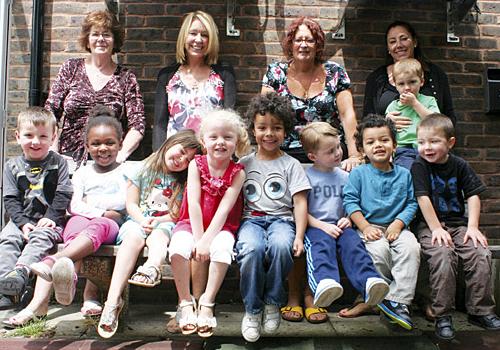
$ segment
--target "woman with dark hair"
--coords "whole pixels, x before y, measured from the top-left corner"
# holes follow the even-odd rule
[[[456,117],[453,108],[452,100],[447,76],[445,72],[436,65],[427,60],[423,54],[415,29],[409,23],[402,21],[395,21],[389,25],[386,31],[386,43],[387,47],[386,64],[378,68],[369,75],[366,81],[363,114],[365,116],[371,113],[385,115],[387,107],[391,102],[399,98],[399,94],[395,86],[392,73],[394,63],[406,58],[415,58],[420,62],[424,70],[424,84],[420,91],[421,94],[434,97],[438,103],[439,110],[451,119],[454,125],[456,122]],[[387,114],[395,123],[398,130],[407,127],[411,124],[411,121],[397,112]]]
[[[321,121],[329,123],[339,131],[343,156],[342,168],[348,171],[361,163],[361,157],[355,146],[354,135],[357,123],[350,86],[350,80],[344,68],[336,63],[324,60],[325,34],[318,23],[308,17],[300,17],[292,22],[288,28],[282,43],[283,51],[287,61],[270,64],[264,76],[262,83],[262,93],[274,91],[290,100],[295,113],[294,130],[287,135],[281,149],[304,163],[310,162],[305,153],[301,144],[299,134],[300,130],[310,122]],[[313,305],[313,298],[310,290],[305,285],[305,259],[296,259],[292,272],[288,276],[289,293],[287,305],[281,309],[282,317],[289,321],[300,321],[304,316],[304,310],[301,305],[303,293],[306,319],[312,323],[319,323],[327,321],[328,317],[327,312],[324,308],[318,308]]]
[[[287,61],[270,64],[264,76],[262,83],[262,93],[274,91],[289,98],[295,111],[295,130],[286,137],[282,149],[302,162],[310,162],[303,151],[299,136],[300,129],[307,124],[314,121],[322,121],[327,122],[339,130],[345,160],[341,166],[348,171],[353,167],[360,164],[361,159],[355,146],[353,137],[357,123],[353,105],[353,100],[350,88],[350,80],[344,68],[336,63],[324,60],[325,34],[318,23],[308,17],[300,17],[292,22],[288,29],[282,43],[283,51]]]
[[[53,112],[58,121],[62,121],[61,131],[57,141],[53,146],[54,150],[73,159],[78,165],[88,157],[83,136],[83,131],[88,121],[90,109],[99,104],[109,107],[124,127],[125,135],[122,148],[118,154],[117,161],[121,163],[126,160],[129,156],[138,146],[143,137],[145,126],[143,99],[134,73],[113,61],[112,55],[120,51],[124,37],[123,29],[114,15],[107,11],[93,11],[86,16],[83,23],[79,40],[81,47],[91,54],[85,58],[75,58],[65,61],[51,87],[45,108]]]
[[[176,48],[176,63],[162,69],[158,75],[155,102],[153,137],[153,151],[157,150],[162,144],[166,138],[183,129],[191,129],[197,132],[199,128],[201,115],[214,108],[234,108],[236,100],[236,85],[234,73],[232,66],[218,61],[219,48],[218,29],[211,15],[202,11],[196,11],[187,14],[182,23],[178,36]]]

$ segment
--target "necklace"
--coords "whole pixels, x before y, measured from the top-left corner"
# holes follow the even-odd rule
[[[188,82],[191,86],[191,90],[197,91],[203,85],[206,80],[205,76],[201,79],[198,79],[193,73],[191,69],[184,66],[183,72],[184,71],[185,71],[184,75]]]

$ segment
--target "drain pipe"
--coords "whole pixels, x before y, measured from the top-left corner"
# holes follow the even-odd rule
[[[33,0],[32,19],[32,31],[31,52],[30,69],[29,92],[29,106],[40,106],[41,93],[40,84],[41,86],[43,55],[43,38],[44,0]]]

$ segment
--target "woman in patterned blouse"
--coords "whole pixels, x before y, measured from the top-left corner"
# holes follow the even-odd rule
[[[339,130],[344,158],[342,168],[347,171],[360,164],[361,159],[355,145],[354,135],[357,124],[350,87],[350,80],[344,68],[333,62],[323,60],[323,54],[325,39],[325,35],[318,23],[307,17],[300,17],[290,24],[282,44],[284,53],[289,61],[270,64],[262,82],[262,93],[274,91],[289,98],[295,111],[295,130],[287,136],[282,147],[286,152],[303,162],[310,162],[305,154],[300,141],[299,135],[300,129],[310,122],[317,121],[327,122]],[[289,292],[287,305],[281,309],[282,317],[289,321],[300,321],[305,313],[301,305],[302,293],[304,290],[304,304],[306,308],[306,319],[312,323],[319,323],[327,321],[328,317],[326,309],[314,307],[312,293],[305,284],[305,259],[300,259],[295,262],[292,270],[288,277]]]
[[[157,150],[166,138],[183,129],[191,129],[197,132],[199,128],[201,115],[214,108],[233,108],[236,100],[236,83],[233,69],[230,65],[218,62],[219,43],[217,26],[210,15],[202,11],[197,11],[186,14],[178,35],[176,51],[176,63],[161,70],[158,75],[156,92],[153,137],[153,150]]]
[[[122,123],[127,132],[123,141],[123,146],[116,161],[123,162],[137,148],[143,136],[145,128],[144,109],[143,101],[135,75],[129,70],[113,61],[112,55],[120,50],[123,43],[124,32],[114,15],[107,11],[95,11],[90,13],[85,17],[79,39],[80,45],[91,54],[85,58],[76,58],[65,61],[51,87],[45,108],[53,112],[58,121],[62,121],[62,129],[57,142],[52,146],[60,153],[72,158],[78,165],[87,158],[83,135],[83,131],[88,119],[90,110],[97,104],[105,105],[114,111],[115,115]]]
[[[284,53],[289,61],[274,63],[269,65],[262,82],[262,93],[274,91],[289,98],[296,113],[295,131],[288,135],[284,142],[283,149],[302,162],[309,162],[302,148],[298,134],[301,128],[311,121],[324,121],[329,123],[340,131],[345,160],[343,161],[342,166],[347,171],[360,163],[360,157],[354,142],[354,133],[357,125],[350,88],[350,80],[344,68],[336,63],[322,60],[325,40],[325,35],[318,23],[307,17],[300,17],[290,24],[282,44]]]

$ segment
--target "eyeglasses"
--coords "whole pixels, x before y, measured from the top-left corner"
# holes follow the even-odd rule
[[[100,32],[93,32],[89,34],[89,37],[93,39],[99,39],[100,36],[101,38],[101,35],[104,40],[111,40],[113,37],[112,33],[108,32],[98,33]]]
[[[316,42],[316,40],[312,38],[296,38],[293,40],[294,44],[300,45],[303,41],[304,42],[308,45],[314,45]]]

